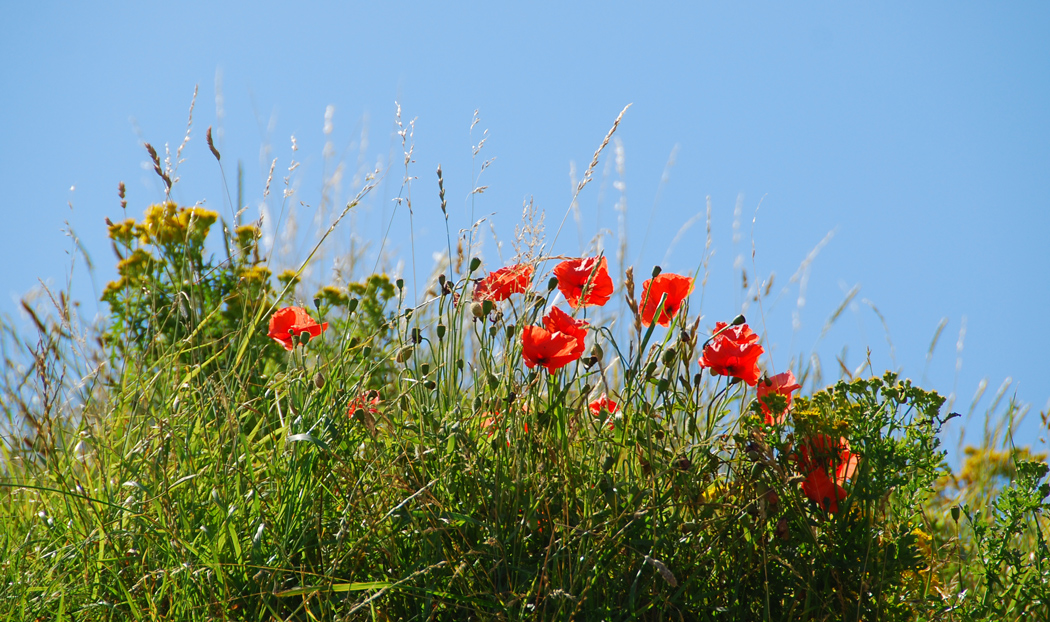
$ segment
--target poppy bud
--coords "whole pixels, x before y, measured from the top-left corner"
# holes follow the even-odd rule
[[[476,257],[471,260],[469,266],[469,271],[472,272],[476,271],[481,265],[481,260]]]
[[[746,320],[743,314],[739,315],[731,322],[731,326],[738,326],[743,324],[747,321]]]
[[[663,362],[665,366],[669,366],[673,365],[676,359],[677,355],[676,350],[672,347],[667,349],[663,354]]]
[[[601,347],[596,341],[592,347],[590,352],[591,356],[595,359],[595,362],[600,362],[604,355],[603,349]]]
[[[484,316],[488,316],[494,308],[494,302],[491,300],[485,300],[482,304]]]
[[[421,332],[419,328],[413,328],[411,332],[411,340],[416,344],[421,343],[422,339]]]
[[[960,514],[960,509],[958,505],[953,505],[950,510],[953,521],[957,523],[959,522]]]
[[[356,298],[350,298],[347,303],[348,314],[352,314],[358,306],[359,302]]]
[[[789,529],[787,520],[784,517],[778,520],[776,527],[776,535],[782,539],[786,540],[789,539]]]
[[[420,366],[420,371],[423,376],[425,376],[429,374],[430,369],[430,365],[425,363]]]
[[[317,372],[313,378],[314,385],[319,389],[323,388],[325,384],[325,378],[321,372]]]
[[[403,363],[412,357],[415,348],[411,345],[406,345],[399,349],[396,354],[395,359],[399,363]]]
[[[438,278],[438,282],[439,286],[443,289],[446,282],[446,277],[444,274],[440,274]]]
[[[446,326],[440,323],[436,328],[436,333],[439,340],[443,339],[446,332]]]
[[[321,300],[322,299],[318,297],[313,299],[313,303],[315,307],[318,311],[320,310]]]
[[[472,302],[470,308],[471,312],[474,317],[478,319],[481,319],[485,317],[484,307],[483,307],[482,303],[476,302]]]
[[[654,266],[652,273],[652,277],[655,278],[662,272],[662,268],[659,266]]]
[[[399,291],[403,290],[404,285],[404,281],[402,278],[398,278],[395,282],[396,287]]]
[[[558,283],[558,279],[555,277],[551,277],[548,282],[548,292],[552,291],[557,287]]]

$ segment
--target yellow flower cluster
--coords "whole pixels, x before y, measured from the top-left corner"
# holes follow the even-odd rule
[[[150,205],[146,210],[146,215],[140,224],[129,220],[109,226],[109,236],[114,240],[130,242],[130,232],[143,244],[153,244],[161,246],[169,246],[175,244],[187,244],[202,245],[211,227],[218,219],[218,214],[208,209],[196,207],[179,207],[172,201]]]
[[[142,249],[136,249],[124,259],[118,262],[117,267],[120,278],[107,284],[102,295],[102,300],[110,300],[119,292],[130,286],[136,286],[148,279],[153,270],[157,260],[148,252]]]

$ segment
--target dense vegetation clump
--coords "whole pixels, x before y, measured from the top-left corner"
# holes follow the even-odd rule
[[[409,306],[403,280],[375,274],[306,292],[299,269],[273,279],[255,226],[224,222],[215,212],[165,201],[147,208],[143,219],[109,224],[119,275],[102,293],[110,313],[97,342],[84,341],[71,329],[66,298],[53,320],[38,319],[35,340],[10,337],[32,357],[20,380],[7,368],[4,408],[18,435],[4,446],[0,551],[0,620],[668,619],[675,620],[1016,620],[1050,616],[1050,565],[1046,539],[1047,464],[1024,451],[972,450],[961,477],[950,474],[938,434],[948,418],[943,398],[889,372],[880,377],[843,381],[803,397],[796,370],[776,373],[744,317],[707,326],[688,310],[695,277],[655,270],[637,289],[632,268],[613,279],[604,254],[557,259],[534,247],[507,266],[489,266],[465,253],[443,267],[421,303]],[[615,299],[626,307],[617,331],[605,306]],[[208,239],[222,246],[218,257],[207,252]]]

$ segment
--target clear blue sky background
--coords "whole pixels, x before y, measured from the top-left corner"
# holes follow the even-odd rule
[[[665,256],[675,234],[711,200],[715,256],[703,303],[706,324],[736,315],[744,301],[736,259],[742,255],[751,281],[776,275],[763,322],[754,305],[747,311],[753,325],[764,333],[777,369],[816,351],[828,379],[837,378],[837,354],[856,368],[869,346],[875,370],[894,367],[944,394],[958,394],[954,409],[965,413],[982,379],[989,385],[966,434],[976,434],[992,394],[1009,377],[1008,395],[1033,406],[1017,443],[1039,443],[1050,386],[1046,356],[1050,347],[1050,209],[1050,8],[1044,3],[614,3],[207,3],[113,2],[100,4],[37,2],[7,6],[0,48],[0,203],[5,225],[0,233],[0,311],[17,318],[17,299],[42,279],[63,283],[71,260],[63,223],[70,223],[97,264],[95,291],[80,263],[73,288],[92,314],[96,292],[115,273],[102,219],[121,217],[116,183],[127,182],[130,216],[163,197],[163,186],[147,165],[142,142],[180,144],[194,85],[200,84],[192,132],[173,196],[229,213],[222,177],[204,142],[204,130],[212,124],[231,183],[236,160],[244,161],[247,217],[256,218],[270,161],[277,157],[274,191],[265,201],[278,212],[291,159],[302,163],[292,174],[303,230],[320,203],[322,182],[340,160],[347,166],[336,204],[352,196],[355,171],[402,158],[394,125],[395,99],[415,123],[412,197],[417,268],[425,272],[446,241],[436,202],[435,167],[444,167],[453,230],[470,225],[471,146],[489,130],[481,159],[496,158],[480,180],[490,188],[473,203],[476,215],[490,214],[500,236],[509,241],[523,201],[533,197],[553,232],[570,202],[570,161],[580,174],[620,109],[633,102],[618,133],[626,156],[623,178],[608,164],[612,145],[580,200],[582,225],[570,223],[552,251],[573,255],[600,228],[618,229],[615,205],[626,195],[629,261],[643,274],[660,261],[666,270],[691,271],[699,264],[705,237],[702,217]],[[352,223],[357,235],[376,241],[392,216],[392,248],[409,262],[409,219],[392,207],[405,172],[395,165]],[[810,266],[804,307],[798,308],[800,282],[789,282],[807,255],[834,229],[835,233]],[[859,295],[822,339],[823,325],[850,290],[859,285]],[[926,353],[942,317],[948,322],[931,360]],[[884,315],[895,349],[892,353],[880,320],[865,299]],[[334,105],[331,134],[324,134],[325,109]],[[335,149],[329,165],[322,154],[327,139]],[[489,242],[484,254],[496,268],[495,247]],[[965,338],[960,357],[957,345],[965,317]],[[470,134],[474,109],[482,119]]]

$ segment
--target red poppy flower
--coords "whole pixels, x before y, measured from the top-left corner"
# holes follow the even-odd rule
[[[616,402],[609,400],[606,393],[602,393],[599,398],[589,403],[589,410],[594,417],[600,417],[603,409],[610,415],[615,414],[618,410],[618,406]],[[613,429],[614,425],[611,416],[609,420],[609,429]]]
[[[836,481],[841,484],[852,477],[859,463],[859,455],[852,453],[847,439],[841,437],[836,441],[828,434],[817,434],[804,440],[801,445],[800,453],[795,456],[801,471],[805,475],[818,468],[823,468],[829,472],[834,472]]]
[[[807,497],[821,506],[824,510],[834,513],[838,512],[838,501],[845,500],[847,493],[843,487],[831,479],[822,467],[811,472],[802,483],[802,488]]]
[[[784,421],[787,409],[792,405],[792,392],[801,388],[791,370],[771,377],[764,378],[757,384],[757,397],[762,411],[765,416],[765,424],[779,424]],[[786,403],[784,410],[774,417],[768,400],[764,399],[767,395],[777,394],[785,397]]]
[[[526,365],[530,368],[540,365],[546,368],[548,372],[552,373],[556,370],[579,358],[580,354],[576,353],[577,339],[570,335],[560,332],[553,332],[539,326],[525,326],[522,333],[523,357]]]
[[[607,259],[603,256],[597,257],[572,259],[561,262],[554,268],[553,273],[558,280],[558,288],[565,297],[569,305],[575,309],[581,306],[602,306],[612,297],[614,286],[607,267]]]
[[[497,302],[505,300],[513,294],[526,292],[531,282],[534,271],[533,265],[525,264],[518,264],[503,268],[491,273],[476,284],[473,296],[475,301],[482,302],[486,300]]]
[[[300,335],[304,332],[308,333],[312,338],[317,337],[328,327],[328,323],[319,324],[301,307],[292,306],[280,309],[273,314],[270,319],[268,336],[278,342],[287,350],[292,351]]]
[[[585,348],[586,328],[589,324],[584,320],[576,320],[555,306],[548,313],[543,319],[544,327],[552,333],[559,332],[575,339],[576,343],[573,349],[574,360],[582,356]]]
[[[699,362],[700,367],[710,368],[713,374],[739,378],[751,386],[755,386],[759,380],[760,372],[757,362],[764,350],[758,343],[758,338],[745,323],[741,325],[730,327],[713,339],[704,349],[702,357]],[[715,333],[723,330],[727,325],[723,322],[716,322]]]
[[[661,314],[656,320],[660,326],[667,326],[677,313],[683,301],[692,292],[694,283],[692,278],[670,273],[664,273],[643,282],[642,302],[641,306],[642,324],[647,327],[651,325],[662,298],[666,295]]]
[[[826,510],[837,512],[837,501],[845,498],[846,494],[842,485],[853,476],[860,460],[858,455],[850,451],[848,440],[840,437],[837,442],[828,434],[818,434],[804,440],[801,445],[800,452],[794,456],[800,471],[807,478],[803,485],[803,491],[811,499],[820,504]],[[829,474],[834,472],[834,480]]]
[[[374,415],[379,413],[378,407],[381,402],[378,391],[370,391],[361,394],[349,402],[348,407],[348,415],[353,416],[357,410],[364,410],[367,414]]]

